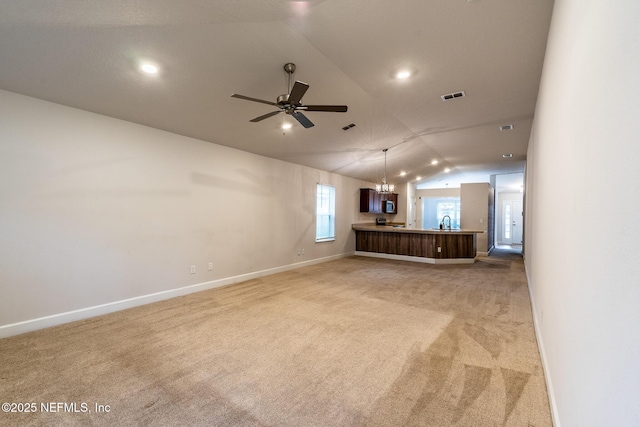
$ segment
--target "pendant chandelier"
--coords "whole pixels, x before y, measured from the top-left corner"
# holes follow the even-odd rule
[[[387,183],[386,174],[386,154],[388,150],[386,147],[383,151],[385,156],[384,173],[383,179],[381,184],[376,184],[376,191],[380,194],[388,194],[392,193],[395,189],[395,187],[393,184],[389,184]]]

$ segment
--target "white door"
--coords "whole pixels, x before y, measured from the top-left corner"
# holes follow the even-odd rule
[[[523,222],[523,201],[512,201],[512,244],[522,244]]]
[[[502,224],[501,228],[502,232],[501,239],[499,239],[500,243],[507,244],[522,244],[523,216],[523,205],[522,201],[514,200],[505,200],[502,204]]]

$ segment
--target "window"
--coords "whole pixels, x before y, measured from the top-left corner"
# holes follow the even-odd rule
[[[317,184],[316,222],[316,242],[331,241],[335,240],[335,187],[321,184]]]
[[[451,219],[451,228],[460,228],[460,199],[457,197],[425,197],[423,200],[423,228],[438,228],[444,216],[448,214]]]
[[[508,240],[507,241],[511,239],[511,206],[509,203],[505,203],[504,206],[504,240]]]

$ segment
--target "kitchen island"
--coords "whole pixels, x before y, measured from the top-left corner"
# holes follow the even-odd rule
[[[356,255],[437,264],[470,264],[475,262],[476,254],[476,235],[485,231],[479,230],[451,230],[406,228],[402,226],[392,225],[377,225],[369,223],[353,224],[352,228],[356,234]]]

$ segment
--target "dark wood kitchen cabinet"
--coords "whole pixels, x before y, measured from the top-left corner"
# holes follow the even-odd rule
[[[379,194],[375,189],[365,188],[360,188],[360,212],[367,213],[384,213],[397,214],[397,206],[398,194],[394,193],[390,194]],[[394,202],[394,210],[391,212],[383,212],[383,202],[388,200]]]
[[[377,213],[382,213],[381,195],[373,189],[365,188],[360,188],[360,212]]]

